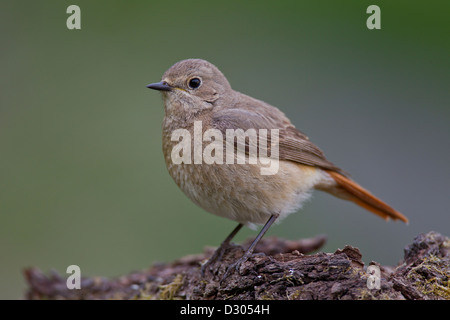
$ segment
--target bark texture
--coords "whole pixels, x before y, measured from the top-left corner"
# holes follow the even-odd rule
[[[231,244],[227,247],[220,262],[213,263],[201,274],[201,265],[213,254],[213,248],[207,248],[203,254],[185,256],[173,262],[153,265],[148,269],[133,273],[114,279],[99,277],[81,278],[81,290],[69,290],[66,285],[66,278],[54,272],[46,275],[36,268],[29,268],[23,272],[28,283],[26,299],[249,299],[282,300],[315,299],[450,299],[450,239],[436,232],[418,235],[405,249],[403,262],[395,267],[386,267],[374,262],[365,267],[359,249],[347,245],[333,253],[306,254],[320,248],[326,240],[324,236],[296,241],[289,241],[276,238],[264,238],[258,245],[255,254],[246,262],[241,265],[239,272],[233,270],[227,277],[222,279],[227,267],[241,256],[248,244],[242,246]]]

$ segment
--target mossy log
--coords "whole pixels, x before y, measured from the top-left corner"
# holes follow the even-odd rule
[[[296,241],[289,241],[276,238],[266,238],[262,240],[249,260],[241,265],[239,272],[234,272],[222,280],[227,267],[242,255],[247,244],[241,245],[229,244],[220,262],[210,265],[202,277],[201,266],[212,254],[213,248],[207,248],[203,254],[186,256],[170,263],[156,264],[147,269],[113,279],[101,277],[81,278],[81,289],[67,289],[66,278],[54,273],[47,276],[36,268],[28,268],[24,273],[29,286],[26,295],[27,299],[216,299],[270,300],[321,299],[446,299],[450,300],[450,239],[436,232],[418,235],[405,249],[403,261],[397,267],[386,267],[374,262],[365,267],[359,249],[349,246],[332,253],[306,254],[319,248],[325,241],[324,236]]]

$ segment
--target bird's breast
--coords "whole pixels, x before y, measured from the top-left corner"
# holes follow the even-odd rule
[[[301,205],[310,195],[313,187],[321,178],[320,169],[301,165],[288,161],[279,161],[279,169],[275,175],[261,175],[261,163],[254,164],[222,163],[207,163],[203,160],[195,162],[195,151],[193,137],[181,137],[178,132],[178,138],[174,140],[170,130],[163,130],[163,151],[166,165],[170,175],[182,191],[195,203],[208,212],[246,224],[264,224],[273,213],[280,214],[280,219],[299,209]],[[203,142],[200,150],[205,151],[207,147],[211,146],[211,142]],[[182,140],[191,138],[190,143]],[[185,133],[194,131],[186,129]],[[191,157],[186,157],[188,152]]]

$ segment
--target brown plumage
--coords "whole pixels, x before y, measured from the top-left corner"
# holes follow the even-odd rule
[[[400,220],[407,223],[408,219],[402,214],[385,203],[376,197],[349,178],[347,173],[342,170],[326,159],[324,153],[314,144],[309,139],[306,135],[295,128],[286,116],[277,109],[268,105],[261,101],[252,101],[252,98],[242,95],[237,101],[237,103],[213,114],[213,126],[225,133],[225,129],[234,129],[241,128],[245,131],[251,128],[280,129],[279,142],[279,156],[280,160],[288,160],[297,163],[318,168],[323,169],[333,178],[337,185],[333,185],[325,187],[315,187],[339,197],[353,202],[379,216],[386,220]]]
[[[326,159],[324,154],[304,133],[300,132],[280,110],[262,101],[233,90],[226,78],[217,67],[204,60],[198,59],[190,59],[178,62],[164,73],[161,82],[148,85],[148,87],[162,92],[165,109],[165,115],[163,123],[163,150],[168,171],[181,190],[193,201],[208,212],[237,221],[241,225],[266,224],[246,254],[244,258],[250,254],[254,245],[275,220],[280,221],[289,214],[298,210],[309,197],[314,188],[353,202],[383,218],[409,222],[406,217],[377,198],[349,178],[348,174]],[[179,145],[179,137],[173,140],[173,133],[180,128],[189,134],[193,142],[183,153],[195,153],[195,139],[190,135],[195,135],[195,123],[202,123],[201,134],[213,129],[225,136],[228,129],[257,130],[264,129],[269,130],[276,129],[279,139],[268,142],[270,152],[278,150],[279,169],[272,175],[262,175],[260,171],[263,162],[255,164],[195,163],[174,163],[173,152]],[[239,140],[234,143],[234,151],[243,146],[247,155],[252,146],[251,139]],[[238,227],[224,242],[228,242],[240,227]],[[200,142],[203,148],[211,142],[204,140]],[[221,151],[226,151],[225,145],[220,145]]]

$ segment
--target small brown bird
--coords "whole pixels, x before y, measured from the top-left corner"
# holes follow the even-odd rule
[[[178,62],[165,72],[161,82],[149,84],[148,88],[161,91],[165,108],[165,116],[163,122],[163,151],[168,171],[181,190],[195,203],[208,212],[237,221],[239,224],[225,240],[210,260],[220,259],[224,248],[244,224],[250,226],[265,224],[242,258],[233,265],[237,268],[251,255],[256,244],[275,220],[280,221],[288,215],[298,210],[309,197],[314,189],[325,191],[340,198],[352,201],[362,207],[383,218],[409,222],[406,217],[376,197],[349,178],[347,174],[325,158],[323,153],[306,135],[299,131],[279,109],[259,100],[233,90],[226,78],[218,68],[205,60],[197,59],[189,59]],[[256,155],[260,161],[251,161],[250,155],[255,141],[263,142],[261,128],[278,134],[267,139],[267,151],[272,151],[277,158],[261,155],[262,145],[256,145]],[[232,140],[222,144],[220,137],[240,130],[249,133],[240,140],[237,134]],[[274,159],[279,161],[273,174],[262,174],[261,168]],[[202,155],[206,155],[207,145],[215,162],[200,161]],[[223,160],[220,152],[226,153],[230,151],[237,151],[231,156],[232,162]],[[237,162],[239,150],[249,157],[244,163]],[[251,140],[250,132],[256,132],[257,140]],[[231,144],[233,148],[227,149],[227,144]],[[200,135],[200,141],[195,140]]]

